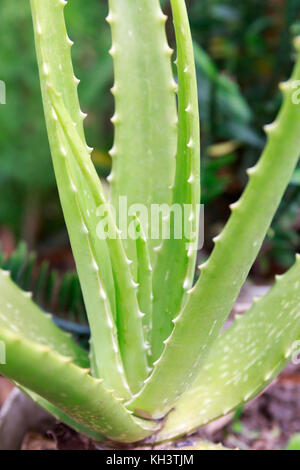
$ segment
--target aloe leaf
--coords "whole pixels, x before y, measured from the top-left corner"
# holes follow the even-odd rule
[[[293,350],[293,343],[300,340],[300,256],[295,265],[283,276],[278,278],[274,286],[267,295],[255,302],[247,314],[238,317],[231,328],[219,336],[205,364],[193,385],[176,404],[175,408],[168,416],[164,428],[156,438],[164,440],[188,432],[214,419],[227,414],[242,404],[247,402],[267,386],[285,366],[290,361]]]
[[[195,286],[188,293],[188,299],[182,311],[174,320],[174,328],[170,337],[165,340],[165,349],[156,363],[152,374],[141,392],[130,404],[131,409],[140,409],[155,417],[160,417],[170,410],[176,401],[194,381],[207,355],[234,303],[263,242],[264,238],[299,158],[300,146],[300,107],[293,98],[294,86],[300,78],[300,53],[291,80],[282,85],[284,96],[282,107],[275,123],[267,127],[268,141],[262,156],[257,165],[249,173],[249,182],[240,200],[232,208],[232,214],[222,234],[215,241],[215,247],[206,265],[201,267],[201,275]],[[299,37],[294,44],[300,52],[300,42]]]
[[[54,110],[59,121],[65,138],[69,144],[72,151],[71,158],[75,158],[77,163],[91,190],[95,203],[99,208],[104,207],[107,220],[109,236],[107,238],[107,243],[109,248],[116,287],[117,304],[118,304],[117,324],[120,347],[128,380],[133,391],[139,390],[144,380],[148,374],[146,355],[147,346],[144,341],[142,325],[142,319],[143,315],[139,308],[136,290],[138,286],[133,280],[130,269],[130,262],[126,256],[120,235],[111,211],[110,207],[107,203],[100,180],[85,148],[75,128],[72,124],[71,118],[63,104],[62,99],[52,87],[48,86],[47,90]],[[101,360],[98,356],[96,360]]]
[[[176,85],[173,79],[170,60],[172,52],[167,43],[165,29],[166,18],[161,11],[159,0],[109,0],[110,12],[107,19],[112,30],[112,47],[110,51],[114,61],[115,84],[112,90],[115,100],[115,113],[112,120],[115,126],[115,143],[110,153],[113,159],[113,169],[110,177],[112,201],[118,213],[120,197],[126,195],[128,208],[133,208],[135,204],[146,206],[149,215],[152,204],[171,204],[171,186],[174,178],[177,128],[177,118],[175,92]],[[134,240],[125,240],[128,256],[133,262],[132,267],[136,281],[136,249]],[[160,245],[159,237],[150,241],[150,254],[153,265],[156,258],[154,247]],[[146,236],[150,238],[143,219],[141,220]]]
[[[76,421],[68,416],[65,412],[55,406],[54,405],[37,394],[21,386],[18,383],[14,382],[15,386],[17,387],[26,395],[33,401],[53,416],[60,422],[62,422],[78,432],[98,441],[106,439],[102,434],[98,432],[84,426],[80,424]]]
[[[72,149],[63,154],[61,160],[58,160],[56,167],[56,178],[67,183],[62,187],[61,196],[62,206],[67,212],[73,225],[80,227],[75,234],[71,225],[70,236],[73,247],[86,248],[84,258],[80,258],[77,262],[78,272],[90,272],[90,276],[86,276],[82,284],[82,288],[87,308],[87,312],[91,329],[91,345],[90,349],[91,369],[94,376],[103,378],[107,386],[114,389],[120,396],[129,398],[130,392],[120,354],[118,343],[118,336],[114,317],[99,267],[96,260],[96,248],[93,244],[91,233],[82,209],[80,193],[74,183],[75,173],[70,160],[73,156]],[[56,117],[57,123],[57,141],[67,149],[67,141]],[[89,313],[94,311],[96,315]]]
[[[155,430],[155,425],[150,422],[145,422],[139,419],[136,420],[113,394],[102,385],[103,379],[97,379],[89,375],[89,370],[80,367],[71,362],[71,359],[52,351],[50,347],[34,342],[7,328],[0,326],[0,337],[6,347],[6,365],[0,365],[0,373],[15,382],[39,395],[61,410],[80,425],[100,437],[104,434],[107,438],[121,442],[133,442],[143,439]],[[39,367],[42,362],[43,367]]]
[[[145,425],[141,422],[135,420],[113,396],[111,391],[105,390],[99,379],[94,379],[88,375],[89,360],[86,352],[74,342],[69,334],[63,332],[52,322],[51,318],[39,309],[31,299],[30,293],[24,292],[14,284],[10,277],[9,272],[0,270],[0,339],[5,344],[6,354],[6,364],[0,365],[0,373],[18,384],[32,398],[42,406],[67,424],[84,433],[98,439],[109,430],[109,417],[112,412],[112,428],[107,435],[113,438],[114,432],[119,428],[120,438],[126,440],[135,440],[144,438],[148,433],[148,426],[153,427],[150,423]],[[118,416],[120,416],[120,423],[114,423]],[[108,411],[100,410],[106,406]],[[45,399],[50,401],[48,404]]]
[[[72,357],[76,364],[82,367],[89,367],[89,360],[86,352],[74,342],[69,334],[62,331],[53,323],[50,316],[41,311],[31,299],[31,293],[22,291],[11,279],[9,271],[0,270],[0,328],[5,328],[12,331],[30,341],[36,342],[42,345],[50,347],[58,353],[64,356]]]
[[[200,181],[200,131],[196,74],[195,69],[193,47],[188,17],[184,0],[171,0],[177,47],[178,91],[178,114],[179,120],[175,178],[172,193],[172,204],[182,209],[181,224],[178,228],[178,219],[175,220],[177,230],[181,227],[182,235],[178,240],[174,235],[174,226],[173,219],[170,219],[171,235],[169,239],[164,240],[155,267],[153,277],[154,288],[152,348],[152,357],[155,362],[163,351],[163,342],[170,334],[173,328],[172,320],[176,317],[180,310],[185,294],[192,286],[194,276],[197,251],[197,242],[199,227]]]
[[[137,238],[136,243],[136,250],[138,262],[137,269],[137,282],[138,286],[137,291],[137,296],[140,309],[143,314],[143,327],[145,340],[149,343],[152,326],[152,306],[153,301],[152,282],[152,273],[153,271],[149,251],[149,242],[146,237],[139,219],[135,216]],[[150,355],[150,348],[147,353]]]
[[[92,334],[91,341],[91,362],[93,374],[104,379],[106,385],[116,390],[121,396],[128,397],[130,394],[122,363],[118,345],[118,337],[110,305],[101,276],[99,268],[95,260],[95,254],[81,209],[78,193],[74,186],[68,161],[63,158],[56,164],[56,176],[58,181],[63,180],[64,184],[61,194],[62,205],[67,212],[73,225],[70,231],[70,237],[73,247],[80,249],[85,248],[84,257],[79,259],[77,262],[78,271],[86,274],[82,287]],[[63,135],[57,141],[62,142]],[[64,179],[66,174],[69,180]],[[91,312],[96,312],[91,317]],[[79,230],[75,228],[79,226]]]
[[[99,218],[97,214],[98,209],[97,204],[93,196],[91,188],[78,167],[73,161],[70,168],[78,188],[78,197],[85,225],[89,233],[91,244],[94,248],[94,254],[95,260],[99,268],[100,274],[103,281],[114,319],[116,319],[116,310],[117,312],[115,285],[112,267],[107,244],[105,239],[103,239],[97,235],[97,226],[99,222]],[[92,162],[88,152],[86,152],[90,164]],[[98,176],[96,176],[98,181]]]
[[[57,87],[68,109],[73,123],[82,139],[84,139],[82,122],[83,114],[80,110],[77,93],[78,80],[74,76],[70,52],[71,42],[67,35],[64,19],[63,9],[66,2],[58,0],[46,0],[42,2],[35,0],[31,0],[31,5],[41,85],[47,128],[52,155],[61,201],[79,276],[83,286],[83,294],[89,318],[92,336],[98,346],[92,350],[100,359],[103,349],[101,342],[101,323],[107,322],[107,312],[103,303],[101,294],[105,287],[99,285],[98,268],[104,278],[104,282],[106,286],[111,286],[112,276],[104,276],[110,270],[103,260],[108,259],[107,247],[102,243],[102,253],[103,261],[95,270],[96,262],[92,252],[91,242],[86,231],[86,226],[76,198],[75,182],[70,180],[70,172],[64,160],[66,153],[70,152],[68,144],[59,133],[57,120],[46,91],[49,83]],[[108,362],[104,362],[101,368],[101,375],[109,378],[109,369],[116,372],[110,376],[118,377],[117,366]],[[124,383],[121,376],[117,383]],[[111,345],[108,355],[113,349],[113,345]],[[121,385],[123,392],[129,394],[123,390],[125,386]],[[116,382],[112,385],[116,388]]]
[[[95,234],[91,235],[87,225],[89,219],[83,211],[82,195],[79,188],[86,175],[79,166],[84,157],[84,172],[88,168],[93,177],[91,188],[95,203],[103,202],[101,184],[90,159],[79,121],[74,118],[82,115],[79,109],[77,115],[73,110],[73,100],[78,101],[70,54],[70,44],[66,34],[63,12],[63,3],[57,0],[53,2],[38,2],[31,0],[35,31],[36,44],[45,113],[51,150],[61,201],[82,288],[92,334],[92,354],[97,357],[92,359],[92,364],[102,364],[92,370],[105,378],[109,385],[120,390],[125,397],[127,393],[124,387],[124,376],[115,345],[113,320],[111,314],[112,302],[109,307],[106,299],[111,281],[111,277],[105,275],[109,270],[104,261],[109,259],[106,241],[99,238],[101,245],[101,263],[97,263],[98,251],[93,244]],[[115,262],[114,281],[118,282],[117,294],[120,308],[118,321],[121,325],[120,343],[127,376],[134,390],[140,387],[142,381],[147,375],[146,355],[144,347],[141,321],[134,287],[126,274],[129,269],[119,239],[116,240],[117,250],[113,249],[112,258]],[[55,86],[57,91],[52,96],[58,95],[69,126],[67,132],[64,126],[66,121],[60,123],[51,102],[51,91]],[[102,326],[111,328],[111,335],[107,338]],[[133,344],[140,345],[140,353],[136,354],[133,350]],[[105,335],[109,350],[101,343]],[[79,148],[74,150],[73,135]],[[104,358],[114,357],[113,364]],[[110,377],[115,379],[114,383],[110,383]],[[68,104],[71,97],[72,106]],[[123,278],[128,282],[123,284]],[[75,162],[78,155],[79,161]]]

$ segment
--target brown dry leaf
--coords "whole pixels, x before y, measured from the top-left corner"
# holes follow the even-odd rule
[[[27,433],[23,441],[22,445],[21,450],[56,450],[56,444],[53,439],[49,438],[46,437],[41,434],[36,433],[32,432],[28,432],[30,433]]]

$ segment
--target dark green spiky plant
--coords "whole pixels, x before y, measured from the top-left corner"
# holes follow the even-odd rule
[[[240,200],[231,207],[232,214],[223,232],[215,241],[215,247],[207,263],[201,267],[201,276],[194,286],[195,251],[188,248],[189,236],[178,240],[172,231],[169,241],[145,239],[144,228],[137,217],[133,219],[135,230],[140,236],[136,241],[123,239],[109,208],[107,218],[111,236],[106,239],[97,236],[97,211],[107,203],[102,186],[91,161],[83,130],[83,114],[80,109],[77,94],[78,80],[74,77],[70,51],[72,43],[67,36],[63,13],[65,0],[31,0],[36,45],[46,122],[59,192],[84,297],[91,333],[90,356],[46,317],[32,301],[29,294],[18,289],[4,270],[0,274],[0,338],[6,345],[7,363],[0,366],[0,372],[12,380],[36,402],[73,428],[95,439],[108,439],[128,443],[148,438],[157,443],[184,434],[233,410],[259,393],[289,361],[293,350],[293,342],[300,339],[300,260],[276,283],[272,290],[223,334],[221,330],[264,240],[265,235],[298,160],[300,149],[300,107],[293,100],[295,81],[300,79],[300,60],[299,56],[292,79],[281,86],[284,97],[281,110],[275,123],[267,127],[268,141],[259,163],[249,171],[249,182]],[[197,204],[199,200],[199,130],[196,82],[191,39],[184,0],[171,0],[177,45],[178,107],[175,96],[177,89],[171,70],[171,51],[166,42],[164,17],[158,0],[109,0],[110,12],[108,18],[112,31],[115,84],[112,90],[115,98],[115,142],[112,152],[111,199],[117,210],[120,196],[127,196],[129,204],[144,204],[149,208],[154,204],[190,204],[188,233],[197,230]],[[294,43],[299,54],[300,39]]]

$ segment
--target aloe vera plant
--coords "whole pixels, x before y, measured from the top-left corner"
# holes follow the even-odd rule
[[[95,439],[107,439],[127,443],[148,439],[157,442],[175,438],[233,410],[259,393],[289,361],[293,352],[293,343],[300,339],[300,259],[284,276],[280,277],[267,295],[258,301],[223,334],[221,330],[255,259],[296,165],[300,151],[300,107],[293,98],[295,84],[300,78],[300,38],[296,39],[295,48],[298,56],[292,78],[281,85],[284,100],[276,122],[266,127],[267,143],[258,165],[248,171],[249,182],[240,200],[231,207],[232,214],[224,230],[215,240],[215,247],[208,261],[202,267],[199,279],[193,284],[196,257],[195,236],[198,232],[198,205],[200,200],[199,129],[197,94],[192,42],[184,0],[171,0],[177,48],[177,84],[173,77],[171,63],[173,52],[168,46],[165,30],[166,18],[162,12],[159,0],[110,0],[107,20],[111,26],[115,81],[112,91],[115,99],[115,142],[111,152],[112,164],[110,205],[90,158],[91,150],[85,142],[83,124],[84,114],[80,109],[77,92],[78,79],[74,75],[70,52],[72,41],[68,38],[64,18],[65,0],[30,0],[46,123],[59,193],[83,294],[91,332],[90,351],[86,352],[61,330],[35,305],[30,296],[14,284],[7,271],[0,271],[0,338],[6,345],[6,365],[0,365],[0,371],[42,407],[75,429]],[[168,237],[151,237],[151,221],[141,218],[137,204],[150,209],[157,204],[189,208],[185,234],[176,238],[173,223]],[[123,216],[118,202],[125,197],[133,210],[125,224],[136,236],[124,237],[114,215]],[[99,213],[105,208],[109,237],[99,237]],[[173,220],[170,214],[163,219]]]

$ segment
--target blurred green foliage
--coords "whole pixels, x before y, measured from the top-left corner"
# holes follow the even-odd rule
[[[298,433],[291,437],[291,438],[289,441],[287,446],[285,450],[290,450],[299,451],[300,449],[300,433]]]
[[[194,42],[199,91],[202,145],[202,183],[203,201],[206,205],[206,250],[210,250],[212,246],[209,241],[220,229],[229,215],[227,206],[238,198],[247,181],[245,169],[255,164],[266,141],[262,126],[275,118],[281,99],[277,84],[289,76],[292,65],[292,37],[300,31],[300,0],[245,0],[241,3],[234,0],[187,0]],[[0,105],[0,191],[3,196],[0,200],[0,226],[9,225],[18,238],[24,238],[32,247],[65,229],[57,194],[44,124],[28,0],[0,0],[0,79],[5,81],[7,86],[7,105]],[[107,13],[107,0],[69,0],[66,13],[69,35],[75,43],[72,50],[75,72],[82,82],[78,87],[83,110],[89,114],[85,124],[89,144],[96,148],[93,158],[101,174],[105,176],[109,173],[110,161],[107,152],[113,141],[113,128],[109,120],[113,112],[113,99],[109,92],[113,79],[112,61],[107,52],[110,46],[110,31],[104,19]],[[261,261],[254,269],[256,275],[271,275],[274,269],[285,269],[292,261],[293,252],[300,249],[300,174],[298,169],[277,214],[263,249]],[[170,14],[169,0],[161,0],[166,13]],[[175,42],[170,20],[168,30],[170,42]]]
[[[48,235],[63,226],[50,156],[43,115],[35,53],[29,0],[0,0],[0,74],[7,87],[6,105],[1,106],[0,119],[0,191],[5,197],[0,198],[0,220],[2,225],[7,223],[20,237],[30,238],[30,231],[36,225],[37,229]],[[104,19],[107,13],[107,2],[92,0],[83,3],[81,0],[72,0],[66,9],[69,34],[76,43],[73,52],[75,72],[82,81],[79,90],[82,108],[90,113],[86,125],[88,140],[105,152],[112,143],[112,128],[107,117],[113,105],[112,99],[107,91],[112,81],[112,64],[107,52],[110,45],[110,35],[108,27]],[[107,160],[104,152],[103,171],[107,171]],[[39,218],[38,224],[33,222],[33,218]],[[96,158],[101,167],[101,158]]]

